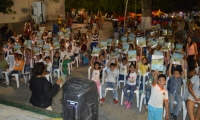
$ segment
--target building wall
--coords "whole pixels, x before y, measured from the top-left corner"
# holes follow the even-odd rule
[[[8,24],[9,29],[16,30],[22,29],[23,23],[27,20],[29,19],[30,21],[32,18],[32,3],[35,2],[43,2],[44,6],[44,10],[43,12],[44,16],[44,20],[56,20],[59,14],[64,20],[65,16],[65,0],[13,0],[14,4],[15,5],[11,8],[15,11],[16,11],[16,14],[7,15],[7,14],[0,13],[0,29],[5,23],[9,23]]]

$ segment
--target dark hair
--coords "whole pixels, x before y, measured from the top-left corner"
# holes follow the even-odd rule
[[[41,59],[42,58],[42,54],[39,54],[39,58]]]
[[[46,68],[43,62],[39,62],[35,64],[33,70],[32,69],[33,76],[42,75]]]
[[[129,66],[129,68],[133,66],[135,69],[136,67],[136,65],[131,63]]]
[[[116,64],[115,63],[111,63],[110,66],[111,68],[112,66],[116,67]]]
[[[12,38],[10,38],[10,41],[13,43],[16,41]]]
[[[123,57],[122,61],[126,60],[125,61],[128,59],[124,58]]]
[[[58,54],[60,53],[57,51],[56,50],[55,54],[59,53]]]
[[[49,59],[50,61],[50,57],[48,56],[44,58],[46,59],[44,60]]]
[[[179,72],[180,75],[181,73],[181,71],[180,70],[176,68],[175,70],[174,68],[174,73],[175,71]]]
[[[166,75],[162,74],[159,74],[158,79],[162,78],[161,77],[165,78],[166,81]]]
[[[148,58],[144,57],[143,56],[142,60],[145,59],[147,60],[147,62],[143,65],[148,65],[148,60]]]
[[[100,63],[96,61],[95,63],[94,61],[94,67],[97,63],[99,66],[98,70],[99,69],[102,67],[100,67]]]
[[[193,41],[191,36],[188,36],[186,39],[186,43],[188,43],[187,39],[190,37],[191,39],[191,43],[190,41],[189,48],[193,43]]]

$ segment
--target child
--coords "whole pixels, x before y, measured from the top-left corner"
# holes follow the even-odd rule
[[[105,90],[108,86],[109,87],[113,88],[114,93],[113,98],[114,103],[117,104],[118,102],[117,98],[118,99],[117,85],[117,81],[116,79],[118,75],[118,69],[117,71],[118,67],[118,60],[116,58],[112,58],[112,59],[110,59],[107,65],[107,80],[102,87],[102,97],[100,101],[102,104],[105,100]],[[111,63],[112,60],[113,60],[115,59],[115,63]]]
[[[60,46],[60,59],[64,60],[66,56],[66,51],[64,47],[65,46]]]
[[[174,72],[172,76],[171,72],[169,72],[169,75],[170,79],[169,79],[167,88],[169,92],[169,102],[170,114],[172,119],[177,120],[177,117],[179,113],[180,107],[181,109],[182,102],[181,91],[181,87],[183,83],[184,72],[182,75],[182,76],[181,78],[181,73],[179,69],[176,69],[172,72]],[[172,65],[172,60],[170,63],[169,71],[171,71]],[[177,103],[175,110],[174,109],[174,101],[178,102]],[[182,66],[182,68],[184,67],[183,62],[181,62]]]
[[[148,64],[148,59],[145,57],[144,57],[142,58],[142,50],[141,48],[140,53],[140,59],[141,57],[142,59],[141,60],[138,64],[138,70],[142,71],[141,72],[141,77],[140,81],[141,81],[139,89],[142,90],[143,88],[143,77],[146,72],[148,72],[148,67],[149,69]],[[140,91],[140,93],[141,93],[141,92]]]
[[[53,57],[52,71],[54,71],[54,70],[59,68],[60,58],[59,53],[60,52],[56,51],[54,56]]]
[[[128,63],[127,65],[128,61],[126,58],[121,58],[121,62],[119,68],[120,72],[119,73],[119,80],[124,80],[124,74],[126,74],[128,69]]]
[[[165,118],[168,119],[169,117],[168,99],[168,92],[164,87],[164,86],[166,83],[166,76],[164,74],[160,74],[158,77],[159,71],[155,71],[154,80],[153,78],[152,86],[150,99],[148,103],[148,120],[162,120],[163,118],[163,101],[165,106],[166,111],[166,115]]]
[[[133,97],[134,91],[135,91],[137,87],[136,83],[137,75],[137,69],[132,63],[129,67],[129,70],[127,78],[128,76],[127,81],[127,82],[124,88],[123,89],[124,95],[126,99],[127,100],[123,103],[125,104],[127,109],[131,109],[130,108],[132,104]],[[127,90],[130,90],[130,96],[128,96]]]
[[[52,64],[51,61],[51,57],[48,56],[44,58],[44,63],[46,66],[46,72],[47,74],[51,73]]]
[[[98,92],[100,95],[100,88],[99,90],[100,82],[100,72],[102,71],[103,67],[102,68],[100,64],[103,64],[104,67],[104,64],[99,61],[97,61],[93,63],[94,59],[94,56],[92,56],[90,63],[90,64],[92,68],[93,73],[92,71],[92,76],[91,80],[94,80],[97,86]]]
[[[40,55],[36,55],[35,63],[42,62],[43,62],[42,55],[43,54],[38,54]]]
[[[88,65],[89,63],[89,56],[87,52],[85,52],[82,57],[82,61],[83,65]]]
[[[32,57],[31,50],[32,49],[26,48],[26,54],[25,52],[26,61],[25,62],[24,73],[30,72],[31,70],[31,61]]]
[[[15,58],[16,56],[15,60],[14,67],[14,69],[10,72],[8,76],[10,81],[12,76],[10,75],[14,74],[18,74],[19,75],[19,79],[20,78],[24,65],[24,60],[22,59],[22,55],[20,54],[16,54]]]

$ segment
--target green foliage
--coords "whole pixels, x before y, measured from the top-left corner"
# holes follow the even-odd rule
[[[14,4],[13,0],[0,0],[0,12],[2,12],[4,14],[15,14],[16,12],[12,10],[12,7]]]

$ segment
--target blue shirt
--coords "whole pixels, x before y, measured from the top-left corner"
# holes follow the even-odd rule
[[[58,34],[56,33],[60,30],[59,29],[57,24],[53,24],[53,33],[56,34]]]

